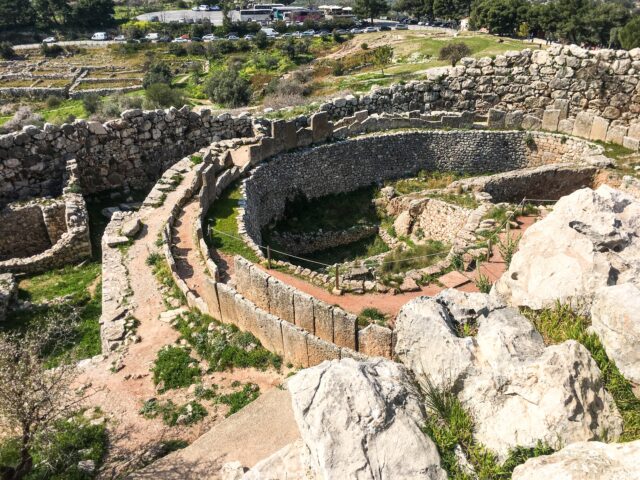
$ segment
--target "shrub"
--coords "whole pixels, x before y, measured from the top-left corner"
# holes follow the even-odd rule
[[[251,98],[252,92],[250,83],[240,75],[236,68],[228,68],[226,69],[217,71],[212,74],[206,82],[204,86],[204,90],[212,101],[224,106],[231,107],[238,107],[247,105]]]
[[[173,55],[178,56],[183,56],[187,55],[187,51],[185,47],[181,44],[175,43],[170,43],[168,46],[168,52]]]
[[[259,397],[260,393],[258,385],[251,383],[249,383],[244,385],[242,389],[230,394],[220,395],[217,402],[230,406],[230,409],[225,416],[229,416],[240,410]]]
[[[149,86],[155,84],[170,84],[172,76],[169,66],[162,62],[158,62],[151,65],[148,70],[145,74],[143,80],[143,86],[145,89]]]
[[[165,391],[171,389],[185,387],[191,385],[196,379],[200,378],[201,372],[194,359],[190,357],[189,353],[186,349],[177,347],[170,346],[159,351],[153,368],[152,369],[154,384],[158,385],[162,383],[160,391]]]
[[[487,276],[483,274],[479,274],[475,280],[475,284],[478,289],[481,293],[485,293],[488,294],[492,288],[492,284],[488,276]]]
[[[344,64],[340,61],[336,61],[332,66],[332,74],[335,76],[340,76],[344,75],[345,71],[345,69]]]
[[[61,99],[59,97],[52,95],[51,95],[46,98],[45,103],[48,109],[49,108],[54,108],[59,107],[61,103]]]
[[[498,248],[502,256],[505,263],[506,268],[508,269],[512,260],[513,256],[517,250],[520,237],[514,237],[510,234],[507,234],[504,240],[500,240],[498,243]]]
[[[364,41],[361,45],[361,49],[364,50],[368,50],[369,47],[367,43],[365,42]]]
[[[169,85],[161,83],[156,83],[148,86],[145,91],[145,96],[147,101],[147,105],[152,108],[162,107],[164,108],[173,106],[178,108],[182,107],[185,103],[184,97],[179,90],[171,88]]]
[[[140,413],[146,418],[155,418],[160,414],[164,423],[169,426],[174,426],[178,424],[185,425],[191,425],[198,422],[208,415],[207,411],[199,402],[193,401],[180,406],[176,405],[171,399],[165,402],[161,402],[154,399],[150,399],[143,404]]]
[[[269,43],[268,40],[267,36],[265,32],[261,30],[256,35],[254,41],[257,47],[258,48],[262,50],[267,48]]]
[[[464,57],[468,56],[472,53],[470,48],[465,43],[457,42],[449,42],[440,49],[439,56],[439,60],[445,60],[450,61],[452,66],[456,65],[458,61]]]
[[[32,111],[30,107],[22,106],[16,112],[13,117],[2,126],[0,127],[0,131],[4,131],[9,132],[22,129],[25,125],[31,125],[42,126],[44,123],[44,118],[39,114]]]
[[[7,60],[11,60],[11,59],[15,58],[16,55],[12,45],[8,42],[0,42],[0,58]]]
[[[42,54],[46,57],[51,58],[57,57],[63,54],[64,54],[64,50],[60,45],[54,44],[50,45],[42,44],[41,46],[41,50]]]
[[[90,94],[83,97],[82,101],[84,109],[90,114],[95,114],[100,106],[100,97],[95,94]]]

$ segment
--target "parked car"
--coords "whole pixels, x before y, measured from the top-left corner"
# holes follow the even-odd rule
[[[209,10],[212,11],[220,11],[221,9],[221,7],[217,5],[213,5],[215,6],[210,6]]]
[[[116,35],[113,40],[119,42],[126,41],[126,39],[125,35]]]
[[[322,37],[323,36],[331,35],[330,34],[330,32],[326,30],[322,30],[318,32],[317,35]]]
[[[150,32],[152,33],[147,33],[144,38],[147,40],[152,41],[158,40],[159,36],[159,34],[154,32]]]
[[[198,8],[199,11],[208,11],[209,9],[208,5],[199,5]]]
[[[408,25],[404,24],[397,24],[395,28],[397,30],[408,30]]]
[[[335,30],[335,33],[339,35],[345,35],[349,33],[347,30],[343,29],[339,29]]]
[[[386,25],[383,25],[379,27],[379,31],[388,31],[392,30],[390,26]]]
[[[315,35],[315,31],[312,29],[310,30],[308,30],[301,33],[301,36],[310,37]]]
[[[348,31],[352,34],[358,34],[362,33],[362,30],[357,28],[352,28],[352,29]]]
[[[190,9],[193,11],[198,11],[199,9],[199,7],[197,6],[195,6]]]
[[[217,40],[217,37],[213,34],[207,34],[203,36],[202,39],[204,42],[208,42],[212,41]]]
[[[42,43],[48,44],[53,43],[55,43],[57,40],[55,36],[51,36],[42,40]]]
[[[97,32],[93,34],[91,38],[92,41],[103,41],[108,40],[108,36],[106,32]]]
[[[379,30],[375,27],[368,27],[363,30],[364,33],[373,33],[378,31]]]
[[[172,40],[171,43],[186,43],[190,42],[190,40],[185,38],[179,37]]]
[[[229,40],[239,40],[239,37],[235,34],[231,33],[225,37]]]
[[[163,36],[154,41],[157,43],[167,43],[171,42],[171,38],[168,36]]]
[[[246,34],[243,38],[246,40],[253,40],[255,37],[255,35],[251,34]]]

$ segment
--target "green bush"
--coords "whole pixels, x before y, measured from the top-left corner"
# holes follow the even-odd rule
[[[170,346],[159,351],[157,358],[152,369],[154,385],[158,385],[162,383],[161,391],[189,386],[201,377],[201,372],[195,359],[191,358],[188,351],[183,348]]]
[[[16,55],[12,45],[8,42],[0,42],[0,58],[1,58],[5,60],[9,60],[14,59]]]
[[[164,402],[159,401],[154,398],[145,402],[139,413],[146,418],[152,419],[160,415],[164,423],[169,426],[174,426],[179,424],[184,425],[191,425],[197,423],[207,416],[208,412],[199,402],[193,401],[187,403],[179,406],[175,404],[171,399]]]
[[[257,399],[260,394],[258,385],[251,383],[249,383],[244,385],[241,390],[228,394],[222,395],[218,397],[218,402],[229,406],[230,408],[226,415],[227,417],[237,412],[256,399]]]
[[[184,95],[179,90],[171,88],[169,85],[161,83],[157,83],[148,86],[145,90],[145,95],[148,105],[149,106],[155,108],[160,107],[164,108],[172,106],[178,108],[182,107],[185,103]]]
[[[386,321],[386,315],[378,309],[370,307],[371,308],[366,308],[361,311],[357,318],[358,324],[359,326],[364,327],[372,323],[375,323],[381,325],[385,325]]]
[[[143,88],[147,89],[150,85],[157,84],[170,84],[172,76],[170,69],[168,65],[162,62],[156,62],[151,65],[148,70],[145,74],[143,78]]]
[[[64,53],[64,49],[60,45],[54,44],[50,45],[42,44],[41,47],[41,51],[44,56],[48,58],[54,58],[60,56]]]
[[[449,42],[441,48],[439,54],[439,60],[446,60],[450,62],[452,66],[456,65],[458,61],[464,57],[471,55],[471,50],[467,44],[459,42]]]
[[[95,477],[96,473],[83,472],[78,469],[78,463],[82,460],[94,460],[97,470],[101,465],[108,447],[108,438],[106,429],[104,425],[92,425],[82,415],[75,415],[68,419],[63,419],[55,423],[52,429],[36,439],[31,453],[33,457],[34,465],[33,469],[26,479],[31,480],[87,480]],[[18,443],[17,439],[4,439],[0,445],[0,473],[3,466],[11,467],[17,465],[19,458]]]
[[[82,100],[83,106],[86,111],[91,114],[96,113],[100,105],[100,97],[95,94],[91,94],[84,96]]]
[[[237,69],[233,68],[226,69],[217,71],[213,73],[205,83],[204,90],[211,100],[221,105],[229,107],[240,107],[248,104],[252,96],[252,92],[250,83],[240,75]]]
[[[61,102],[61,98],[53,95],[50,95],[45,99],[45,103],[48,109],[49,108],[56,108],[60,106]]]

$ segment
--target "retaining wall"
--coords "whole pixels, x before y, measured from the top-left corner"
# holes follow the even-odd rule
[[[83,193],[88,194],[125,186],[142,189],[153,185],[167,167],[183,156],[191,153],[219,139],[251,136],[252,130],[250,117],[234,118],[227,114],[213,117],[207,109],[195,114],[186,107],[179,110],[174,109],[150,111],[132,110],[124,112],[121,118],[104,124],[80,120],[60,127],[48,124],[43,129],[32,126],[25,127],[22,131],[0,136],[0,206],[14,200],[43,196],[57,196],[61,191],[66,160],[71,157],[76,158],[78,167],[78,180]]]

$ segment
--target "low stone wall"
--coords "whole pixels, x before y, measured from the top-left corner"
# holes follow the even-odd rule
[[[0,88],[0,98],[10,99],[22,97],[37,99],[44,99],[50,96],[65,98],[68,96],[69,87],[54,87],[50,88],[40,87],[10,87],[6,88]]]
[[[592,186],[599,168],[592,166],[588,166],[552,164],[539,167],[534,167],[511,172],[462,180],[453,183],[448,187],[454,191],[461,189],[465,191],[485,192],[491,195],[492,201],[497,202],[513,202],[518,203],[525,198],[533,199],[552,200],[558,199],[573,192],[578,189]]]
[[[164,170],[178,159],[220,139],[252,136],[252,123],[250,117],[244,116],[235,118],[227,114],[213,116],[207,109],[195,114],[185,107],[179,110],[174,109],[150,111],[132,110],[124,112],[121,118],[104,124],[80,120],[59,126],[48,124],[42,129],[32,126],[25,127],[22,131],[0,136],[0,206],[15,200],[44,196],[58,196],[62,188],[66,160],[72,156],[77,160],[78,181],[83,193],[89,194],[111,189],[125,187],[144,189],[154,184]]]
[[[378,231],[378,227],[374,225],[355,225],[354,227],[339,231],[320,231],[304,233],[295,233],[274,231],[271,235],[271,240],[286,252],[294,255],[298,255],[310,253],[348,244],[376,235]]]
[[[52,247],[59,239],[62,232],[66,231],[66,225],[64,225],[64,215],[65,205],[61,198],[49,201],[31,202],[27,204],[11,204],[0,211],[0,262],[12,258],[20,258],[29,257],[40,253]]]
[[[25,228],[21,235],[28,236],[32,225],[35,233],[40,225],[40,235],[46,235],[50,239],[54,239],[59,235],[57,241],[45,250],[33,255],[0,261],[0,272],[27,273],[36,273],[59,267],[69,263],[75,263],[89,258],[92,252],[89,231],[89,222],[86,204],[81,194],[67,192],[61,197],[64,204],[64,222],[66,226],[64,233],[60,234],[60,227],[52,224],[48,232],[44,220],[37,219],[35,224],[23,225]],[[42,238],[43,242],[41,246],[45,246],[46,240]]]

